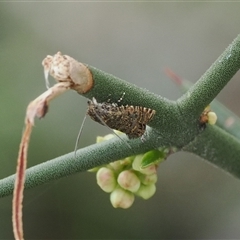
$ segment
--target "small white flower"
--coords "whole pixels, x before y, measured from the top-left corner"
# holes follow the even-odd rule
[[[155,184],[145,185],[142,184],[139,189],[136,193],[136,195],[140,196],[141,197],[146,200],[150,198],[154,195],[156,191],[156,187]]]

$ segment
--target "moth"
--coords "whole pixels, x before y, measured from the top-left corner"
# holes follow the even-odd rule
[[[118,130],[126,134],[128,137],[130,139],[142,137],[146,129],[146,125],[152,119],[155,114],[155,110],[154,110],[140,106],[136,106],[128,105],[124,106],[122,105],[120,106],[116,103],[106,103],[108,102],[98,103],[94,97],[93,99],[88,101],[88,108],[87,113],[91,119],[103,125],[106,125],[112,129]]]
[[[98,103],[96,99],[93,96],[93,100],[88,100],[88,106],[87,113],[84,119],[83,124],[85,120],[87,115],[93,120],[111,129],[115,129],[124,133],[128,136],[129,139],[132,139],[141,137],[142,141],[144,139],[143,136],[146,130],[146,126],[152,119],[155,115],[156,111],[152,109],[140,106],[124,105],[119,104],[122,99],[118,100],[118,103],[110,103],[108,102]],[[75,151],[76,151],[78,143],[82,131],[83,123],[82,125],[77,138],[77,142],[75,147]],[[116,136],[123,140],[120,136],[116,134]],[[130,148],[131,148],[129,144],[124,141],[128,146]]]

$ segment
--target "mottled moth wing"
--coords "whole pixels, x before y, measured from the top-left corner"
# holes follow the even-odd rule
[[[119,106],[115,103],[98,103],[94,97],[93,100],[88,100],[88,109],[87,114],[95,121],[103,125],[107,125],[109,127],[120,131],[126,134],[130,139],[135,138],[141,137],[145,132],[147,123],[152,119],[155,113],[155,110],[139,106],[127,106],[129,105],[123,106],[124,105]]]

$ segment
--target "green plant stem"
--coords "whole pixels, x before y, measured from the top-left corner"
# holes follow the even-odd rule
[[[230,173],[236,177],[240,178],[240,141],[223,130],[217,126],[208,126],[208,128],[202,133],[197,136],[196,139],[182,149],[185,151],[193,153],[201,157],[206,160],[210,163],[213,164]]]
[[[80,172],[85,171],[94,167],[106,164],[119,159],[122,159],[128,156],[143,153],[159,145],[159,140],[157,135],[150,129],[149,134],[151,135],[151,139],[144,144],[139,144],[139,138],[130,142],[133,149],[132,151],[121,142],[117,137],[107,141],[92,145],[77,151],[77,160],[75,157],[74,152],[61,156],[27,169],[26,176],[25,189],[29,189],[48,182]],[[240,177],[240,142],[224,131],[215,126],[208,126],[206,130],[193,141],[181,150],[194,153],[211,163],[227,171],[237,177]],[[0,198],[12,194],[15,174],[4,179],[0,180]]]
[[[116,77],[110,74],[108,74],[98,69],[88,66],[93,75],[94,83],[94,87],[88,93],[84,94],[85,97],[90,98],[94,97],[100,102],[106,101],[110,98],[112,102],[117,102],[121,98],[123,93],[125,94],[121,103],[123,105],[127,105],[142,106],[153,109],[157,112],[154,117],[149,123],[149,126],[153,127],[157,131],[165,138],[167,146],[172,145],[179,147],[184,145],[189,142],[192,138],[192,133],[187,133],[192,129],[188,127],[190,126],[185,126],[187,134],[185,134],[183,138],[180,133],[183,131],[183,127],[181,125],[183,117],[176,103],[153,93],[152,93],[145,89],[140,88],[134,85]],[[177,146],[175,143],[177,138],[179,140]],[[109,96],[110,93],[114,93],[114,95]]]
[[[94,67],[88,66],[93,76],[94,82],[94,87],[87,93],[82,96],[92,99],[92,97],[96,98],[98,102],[107,102],[108,99],[115,103],[122,97],[123,93],[125,93],[121,102],[122,105],[142,106],[156,110],[156,114],[153,119],[149,124],[149,126],[157,128],[162,128],[162,124],[169,122],[169,118],[174,115],[177,114],[178,110],[176,105],[174,101],[172,101],[150,92],[148,90],[137,87],[137,86],[126,81],[104,72]],[[171,120],[174,121],[174,119]]]
[[[216,125],[223,129],[229,133],[234,136],[239,140],[240,140],[240,130],[239,132],[240,126],[240,119],[236,114],[231,111],[224,105],[215,99],[211,102],[211,110],[215,112],[217,115],[217,121]],[[167,73],[181,89],[181,90],[184,94],[193,84],[193,83],[181,78],[175,74],[175,73],[168,69]]]
[[[115,137],[107,141],[91,145],[85,148],[78,150],[76,154],[76,159],[74,152],[69,153],[67,154],[48,161],[27,169],[26,174],[25,188],[28,189],[48,182],[57,179],[71,175],[75,173],[85,171],[94,167],[110,163],[110,162],[121,159],[133,155],[140,154],[157,147],[160,143],[161,139],[156,133],[149,128],[148,131],[149,139],[142,143],[141,139],[136,139],[128,142],[133,149],[129,149],[119,138]],[[13,175],[1,180],[0,181],[0,197],[2,197],[12,194],[15,175]],[[128,141],[126,137],[121,137],[126,141]]]
[[[179,106],[182,112],[185,112],[186,114],[190,113],[194,116],[200,114],[203,110],[218,94],[239,69],[240,67],[240,34],[229,46],[211,66],[195,84],[178,100]]]

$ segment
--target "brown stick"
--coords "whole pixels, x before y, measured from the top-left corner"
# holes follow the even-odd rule
[[[23,234],[22,213],[23,192],[24,186],[25,177],[25,173],[27,162],[27,152],[31,133],[32,129],[32,124],[29,122],[27,122],[26,127],[23,134],[20,146],[18,157],[16,175],[14,188],[13,203],[13,216],[12,214],[13,228],[14,236],[16,240],[22,240],[24,239]]]

